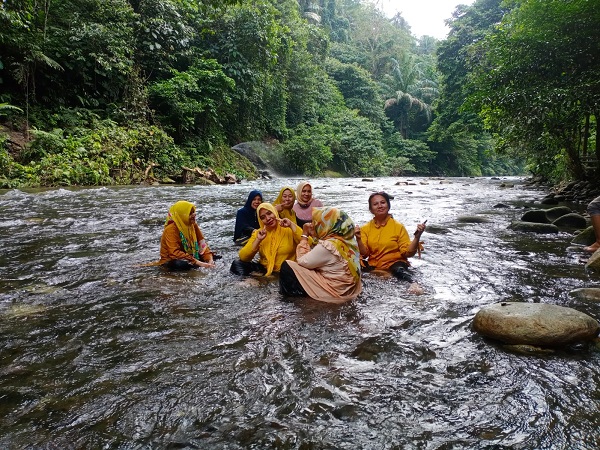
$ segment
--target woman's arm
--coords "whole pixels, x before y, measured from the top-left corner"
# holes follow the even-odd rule
[[[239,251],[239,257],[241,261],[247,262],[251,262],[254,257],[258,251],[260,246],[262,239],[258,240],[258,235],[260,230],[255,230],[252,234],[248,241]]]
[[[355,238],[356,238],[360,254],[363,258],[369,256],[369,252],[367,247],[363,241],[362,242],[362,237],[361,228],[359,227],[355,227]]]
[[[323,246],[324,245],[317,244],[314,248],[300,257],[297,257],[297,262],[299,265],[308,269],[316,269],[330,263],[334,257],[332,253]],[[307,247],[309,242],[306,242]],[[304,238],[303,241],[307,241]],[[303,244],[301,243],[299,246]]]

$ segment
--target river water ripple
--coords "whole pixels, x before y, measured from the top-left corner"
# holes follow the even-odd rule
[[[0,192],[0,448],[414,449],[542,449],[598,448],[600,444],[599,354],[590,346],[575,346],[547,355],[520,355],[471,331],[472,316],[483,306],[500,301],[543,302],[573,307],[598,319],[600,306],[569,297],[572,288],[599,286],[599,278],[585,272],[580,250],[569,245],[571,234],[530,235],[509,231],[506,226],[544,193],[525,186],[522,179],[491,179],[375,178],[373,182],[342,178],[314,180],[314,193],[326,204],[343,208],[359,225],[368,222],[367,194],[384,189],[395,196],[391,210],[412,234],[418,222],[428,219],[423,257],[411,260],[425,295],[409,295],[405,283],[366,274],[362,296],[347,305],[333,306],[305,299],[282,302],[276,282],[266,279],[239,279],[228,272],[238,249],[232,245],[234,216],[252,188],[261,188],[266,199],[274,199],[281,185],[297,185],[298,179],[280,179],[227,186],[177,186],[47,190],[35,192],[13,190]],[[157,259],[163,220],[170,205],[180,199],[196,202],[198,220],[211,247],[222,256],[215,269],[173,274],[140,265]],[[505,182],[516,183],[512,189],[499,187]]]

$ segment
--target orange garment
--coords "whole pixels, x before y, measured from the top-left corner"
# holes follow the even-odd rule
[[[411,240],[405,227],[400,223],[396,221],[393,217],[389,216],[383,226],[377,225],[374,219],[361,227],[361,238],[362,242],[368,251],[368,255],[360,255],[368,258],[368,265],[377,269],[384,270],[389,268],[396,262],[401,261],[409,265],[408,256],[408,250]]]
[[[195,257],[184,250],[179,230],[175,222],[171,222],[166,225],[161,238],[160,255],[160,260],[155,264],[160,265],[172,260],[180,259],[185,260],[194,265]],[[212,253],[209,247],[205,245],[200,254],[202,261],[206,262],[210,261]],[[202,243],[204,241],[204,237],[198,225],[195,222],[193,225],[197,240]]]

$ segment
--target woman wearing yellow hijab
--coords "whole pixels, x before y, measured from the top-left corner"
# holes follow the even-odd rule
[[[214,267],[213,255],[204,238],[203,234],[196,222],[196,209],[194,204],[186,201],[177,201],[169,210],[161,239],[160,260],[155,264],[164,266],[172,270],[187,270],[193,267]]]
[[[293,209],[294,204],[296,197],[293,187],[285,186],[280,190],[279,194],[273,203],[281,219],[288,218],[293,222],[297,224],[297,219],[295,211]]]
[[[358,244],[354,236],[355,226],[353,222],[345,212],[333,207],[312,208],[312,224],[305,224],[304,229],[305,233],[296,251],[297,261],[285,261],[282,265],[280,273],[280,292],[284,295],[306,295],[316,300],[331,303],[343,303],[357,297],[362,291]],[[318,240],[318,244],[311,249],[308,240],[308,234],[313,234]]]
[[[248,275],[252,272],[261,272],[268,276],[275,272],[279,272],[282,263],[287,259],[295,259],[295,249],[301,238],[302,231],[296,224],[289,219],[280,219],[274,206],[269,203],[262,203],[258,206],[257,211],[260,228],[254,231],[246,244],[239,252],[239,260],[232,262],[231,272],[238,275]],[[253,258],[259,252],[259,259],[258,263],[253,262]]]

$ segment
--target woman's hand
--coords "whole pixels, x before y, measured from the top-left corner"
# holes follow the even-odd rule
[[[360,241],[361,239],[361,231],[360,227],[356,226],[355,228],[354,235],[357,241]]]
[[[290,228],[295,234],[297,227],[297,225],[289,219],[287,218],[283,218],[285,219],[280,219],[279,223],[281,227]]]
[[[196,260],[194,265],[197,267],[211,268],[215,268],[216,267],[213,261],[205,262],[197,260]]]
[[[266,227],[262,227],[264,228],[259,229],[256,236],[256,241],[260,242],[259,243],[263,240],[264,240],[267,234]]]
[[[276,210],[277,210],[279,214],[280,213],[282,212],[284,208],[283,207],[281,204],[276,204],[278,205],[274,205]]]
[[[417,229],[414,234],[416,237],[420,237],[422,234],[426,229],[426,221],[422,223],[417,225]]]
[[[315,236],[314,226],[313,226],[312,222],[308,222],[303,225],[303,234],[307,235],[308,236]]]

